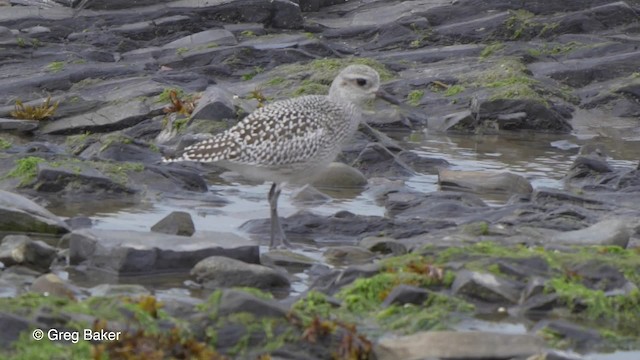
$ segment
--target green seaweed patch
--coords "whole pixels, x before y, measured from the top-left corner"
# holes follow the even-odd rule
[[[586,315],[589,319],[603,321],[614,321],[618,326],[622,322],[632,321],[633,324],[637,324],[640,319],[639,308],[640,310],[640,290],[636,289],[631,290],[628,294],[609,296],[602,290],[596,290],[588,288],[574,279],[562,276],[550,280],[547,284],[545,290],[550,293],[554,293],[558,295],[560,302],[573,312],[578,312],[582,315]]]
[[[3,150],[8,149],[12,147],[12,143],[9,141],[1,137],[0,138],[0,150]]]
[[[502,275],[500,266],[494,263],[496,259],[525,259],[535,257],[543,259],[549,267],[548,274],[550,278],[546,285],[546,292],[557,294],[559,303],[575,314],[576,320],[585,321],[603,331],[608,331],[613,335],[626,339],[630,337],[640,338],[637,325],[640,320],[640,272],[640,253],[632,249],[625,249],[615,246],[578,246],[570,248],[566,251],[548,251],[541,247],[511,246],[504,246],[491,242],[479,242],[468,246],[440,248],[433,246],[426,246],[420,250],[420,254],[434,263],[444,267],[451,262],[464,263],[464,268],[475,271],[484,271]],[[627,280],[634,284],[635,288],[624,294],[610,295],[597,288],[598,284],[593,288],[586,287],[579,272],[575,270],[580,267],[602,265],[607,265],[619,270]]]
[[[480,54],[480,59],[485,59],[504,49],[505,46],[504,43],[499,42],[495,42],[487,45],[484,47]]]
[[[3,178],[19,178],[20,180],[19,186],[24,186],[32,182],[36,178],[38,170],[38,164],[47,161],[44,159],[39,157],[29,156],[15,161],[15,167],[6,174]]]
[[[34,341],[32,334],[33,328],[20,334],[18,340],[12,345],[13,349],[0,354],[0,358],[8,360],[39,360],[62,359],[93,359],[93,345],[89,342],[80,337],[77,343],[67,344],[60,341],[52,341],[45,339],[38,341]]]
[[[413,106],[418,106],[420,103],[425,94],[424,90],[413,90],[408,93],[407,98],[408,103]]]
[[[433,264],[428,258],[414,254],[410,254],[402,256],[383,260],[381,264],[381,272],[369,278],[358,279],[341,290],[336,296],[344,301],[344,304],[349,311],[359,314],[376,310],[391,291],[398,285],[410,285],[423,288],[437,289],[449,287],[455,279],[455,275],[452,271],[446,270]]]
[[[334,306],[328,300],[325,294],[319,292],[314,290],[312,290],[307,293],[305,297],[300,299],[293,304],[292,308],[292,312],[299,316],[303,321],[304,326],[308,326],[314,318],[323,318],[328,319],[331,317]]]
[[[448,97],[454,96],[464,91],[465,89],[466,88],[462,85],[458,84],[450,86],[445,90],[444,95]]]
[[[46,67],[47,71],[55,73],[63,70],[65,66],[65,62],[61,61],[56,61],[49,63]]]
[[[419,331],[427,331],[448,330],[448,324],[455,323],[460,317],[474,312],[475,308],[474,306],[460,299],[440,294],[432,293],[423,304],[417,305],[410,304],[400,305],[392,305],[385,309],[378,312],[376,319],[384,328],[407,334],[413,333]]]
[[[214,349],[225,348],[224,352],[234,356],[244,355],[250,347],[252,351],[269,352],[281,348],[286,342],[295,342],[300,340],[299,332],[295,330],[294,326],[286,318],[268,317],[260,317],[248,312],[237,312],[219,317],[219,306],[223,291],[217,290],[211,294],[207,300],[196,307],[198,311],[208,314],[210,321],[205,330],[207,343]],[[218,334],[226,328],[242,326],[244,330],[243,335],[231,343],[220,344],[218,340]],[[239,290],[247,292],[259,298],[266,299],[272,299],[270,294],[251,288],[238,288]]]
[[[461,78],[464,83],[477,88],[486,88],[491,89],[491,99],[526,99],[535,101],[548,106],[548,102],[546,98],[542,96],[542,92],[539,88],[539,82],[531,77],[525,65],[517,59],[513,58],[507,58],[495,63],[487,69],[478,73],[473,73],[465,75]]]
[[[245,292],[254,296],[257,298],[264,300],[271,300],[273,299],[273,295],[271,293],[263,291],[259,289],[250,287],[234,287],[233,290],[237,290]]]

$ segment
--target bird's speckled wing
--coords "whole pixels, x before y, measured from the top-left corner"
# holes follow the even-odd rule
[[[335,139],[335,132],[340,130],[331,125],[335,122],[342,123],[346,122],[343,109],[338,105],[328,100],[326,96],[306,96],[297,98],[276,102],[257,110],[228,130],[212,138],[187,147],[181,158],[175,159],[205,162],[227,161],[249,165],[272,166],[287,165],[309,161],[333,151]]]

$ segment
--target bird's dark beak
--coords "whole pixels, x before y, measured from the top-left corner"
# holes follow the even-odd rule
[[[387,92],[381,88],[380,87],[376,93],[376,97],[377,97],[395,105],[401,105],[400,101]]]

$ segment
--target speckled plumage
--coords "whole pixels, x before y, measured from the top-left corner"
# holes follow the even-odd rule
[[[279,184],[286,182],[308,182],[325,169],[328,164],[334,160],[344,142],[350,138],[356,130],[361,119],[361,105],[367,100],[375,98],[379,85],[379,74],[367,65],[351,65],[340,72],[333,82],[328,95],[311,95],[275,102],[255,111],[231,128],[209,139],[197,143],[184,149],[182,155],[172,159],[164,159],[168,162],[183,161],[212,162],[239,173],[248,178],[275,182],[269,194],[272,221],[271,244],[273,248],[275,235],[281,236],[281,242],[287,243],[277,216],[277,201],[280,191]]]
[[[312,177],[314,172],[305,172],[326,165],[334,159],[341,145],[355,130],[360,120],[359,110],[351,103],[339,103],[331,101],[328,96],[310,95],[276,102],[257,110],[228,130],[211,138],[185,148],[181,157],[174,160],[209,162],[218,162],[223,166],[260,180],[289,181]],[[295,176],[297,171],[304,171]],[[253,167],[253,171],[246,168]]]

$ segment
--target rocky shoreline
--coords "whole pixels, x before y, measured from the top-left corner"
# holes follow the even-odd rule
[[[640,1],[616,1],[350,1],[332,0],[138,1],[0,0],[0,286],[0,357],[15,359],[70,358],[126,358],[285,359],[582,359],[585,354],[640,353],[640,165],[620,166],[597,141],[581,148],[562,180],[563,188],[535,187],[528,178],[505,171],[494,172],[454,168],[445,159],[425,157],[399,139],[417,134],[443,132],[468,137],[514,133],[570,135],[588,127],[579,118],[589,113],[601,124],[603,136],[624,148],[640,139]],[[403,102],[398,106],[372,102],[364,124],[324,177],[291,197],[309,208],[282,219],[285,232],[315,252],[264,251],[269,220],[257,216],[240,227],[239,232],[198,230],[190,213],[176,210],[144,231],[99,229],[90,209],[131,207],[171,199],[188,208],[204,206],[214,213],[230,199],[209,189],[212,183],[231,188],[241,180],[210,164],[161,164],[161,157],[227,128],[264,103],[293,96],[326,92],[336,72],[351,63],[367,63],[380,72],[384,88]],[[368,195],[384,215],[365,215],[345,210],[322,216],[313,207],[330,201],[337,188]],[[120,331],[119,340],[61,342],[32,340],[33,329]],[[439,191],[420,192],[406,183],[423,174],[438,175]],[[166,283],[160,290],[136,282],[143,277]],[[498,203],[486,201],[487,194],[501,199]]]

